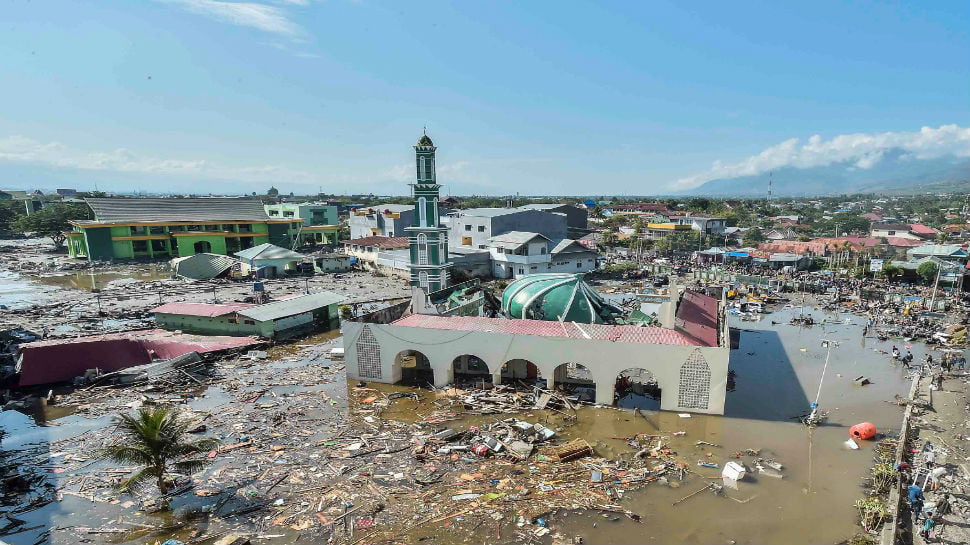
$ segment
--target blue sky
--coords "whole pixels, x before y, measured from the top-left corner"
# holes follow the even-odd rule
[[[970,5],[964,1],[904,2],[443,2],[271,0],[236,2],[213,0],[6,1],[2,9],[0,41],[0,188],[69,187],[122,191],[218,193],[262,192],[272,184],[285,192],[406,194],[413,172],[413,144],[426,124],[439,149],[439,182],[452,194],[653,194],[691,187],[720,176],[749,174],[790,165],[810,166],[842,157],[868,164],[887,146],[900,146],[927,155],[970,155],[970,36]]]

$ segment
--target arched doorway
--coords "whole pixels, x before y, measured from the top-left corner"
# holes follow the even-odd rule
[[[434,376],[429,359],[421,352],[414,350],[405,350],[395,355],[395,365],[401,369],[401,384],[409,386],[426,387],[430,384],[434,385]]]
[[[211,253],[211,242],[202,240],[204,241],[199,241],[194,244],[194,251],[196,254],[201,253]]]
[[[501,369],[502,384],[516,384],[520,382],[537,385],[541,387],[545,387],[545,381],[542,377],[536,365],[530,361],[523,359],[513,359],[506,362]]]
[[[636,408],[659,411],[662,393],[659,384],[652,372],[641,368],[633,368],[622,371],[617,377],[614,388],[614,405],[621,408]]]
[[[554,382],[555,388],[577,397],[580,401],[589,402],[595,402],[596,396],[596,385],[592,377],[592,374],[586,366],[578,363],[565,363],[556,367],[554,374]]]
[[[491,384],[493,379],[491,372],[484,360],[476,356],[467,354],[457,356],[453,361],[452,367],[454,382],[457,385],[466,385],[483,387],[485,383]]]

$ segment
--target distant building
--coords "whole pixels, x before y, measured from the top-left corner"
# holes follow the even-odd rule
[[[648,223],[642,230],[642,236],[648,240],[660,240],[672,233],[679,232],[689,233],[693,230],[692,226],[687,224],[667,223]]]
[[[454,212],[450,217],[442,218],[449,229],[449,246],[456,251],[475,249],[476,250],[487,250],[487,245],[490,238],[515,231],[534,232],[542,235],[554,243],[568,237],[568,221],[565,214],[557,214],[539,210],[515,208],[476,208]]]
[[[70,188],[59,188],[55,190],[57,195],[64,197],[71,197],[77,195],[77,190]]]
[[[263,205],[268,217],[287,219],[302,220],[298,235],[300,243],[319,244],[337,244],[339,240],[339,227],[338,207],[333,205],[316,203],[281,203]]]
[[[718,236],[719,237],[724,236],[726,225],[726,219],[722,218],[705,217],[688,215],[689,216],[671,216],[669,220],[679,225],[689,225],[694,231],[698,231],[708,235]]]
[[[351,256],[344,254],[333,254],[328,254],[313,256],[312,260],[315,272],[320,273],[339,273],[351,271]]]
[[[907,252],[911,260],[915,260],[927,257],[934,257],[945,261],[966,264],[968,256],[968,251],[960,245],[951,244],[945,245],[933,244],[931,245],[925,245],[910,249]]]
[[[383,251],[409,248],[409,241],[407,236],[395,237],[371,236],[369,237],[359,238],[342,241],[345,253],[350,256],[356,258],[365,264],[376,264],[379,253]]]
[[[914,239],[919,239],[920,237],[913,233],[909,224],[901,223],[875,223],[871,225],[870,236],[878,238],[883,237],[890,237]]]
[[[85,200],[95,214],[95,220],[72,220],[73,231],[66,232],[69,255],[73,258],[96,260],[183,257],[200,253],[231,254],[266,243],[290,247],[300,226],[300,221],[269,218],[259,200],[247,198],[90,198]]]
[[[583,236],[589,232],[588,225],[588,210],[569,204],[547,204],[541,203],[539,204],[530,204],[518,207],[519,209],[528,210],[536,210],[565,215],[567,222],[567,237],[572,238],[578,238]]]
[[[234,253],[236,257],[245,265],[244,274],[254,273],[261,278],[273,278],[288,273],[297,272],[299,264],[304,260],[304,255],[269,243],[265,243],[258,246]]]
[[[348,221],[351,239],[355,239],[375,236],[388,237],[396,237],[405,236],[405,228],[412,225],[414,216],[414,205],[385,204],[359,208],[351,212]]]
[[[532,274],[568,272],[569,273],[585,273],[595,269],[598,255],[595,251],[574,240],[565,239],[554,245],[548,238],[538,233],[516,231],[490,238],[488,244],[492,265],[492,275],[497,278],[518,278]]]
[[[263,206],[268,216],[272,218],[293,219],[301,219],[304,226],[331,225],[339,225],[338,208],[330,205],[314,203],[280,203],[278,204],[268,204]]]

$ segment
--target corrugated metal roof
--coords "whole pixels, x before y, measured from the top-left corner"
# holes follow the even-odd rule
[[[233,266],[240,261],[229,256],[207,253],[201,253],[190,256],[173,260],[176,275],[191,279],[200,280],[204,280],[214,278]]]
[[[204,317],[215,317],[254,307],[256,305],[244,303],[211,304],[201,303],[193,303],[174,302],[167,303],[155,308],[150,312],[157,314],[171,314]]]
[[[316,310],[329,305],[339,303],[345,300],[344,296],[332,292],[324,291],[295,297],[288,299],[261,305],[237,312],[241,315],[257,321],[269,321]]]
[[[265,243],[233,254],[241,259],[246,260],[264,260],[287,259],[299,260],[306,256],[297,252],[268,243]]]
[[[410,246],[408,237],[396,237],[374,236],[370,236],[341,241],[345,245],[356,245],[368,247],[372,246],[384,248],[402,248]]]
[[[149,363],[156,359],[174,358],[192,352],[204,353],[237,348],[258,344],[258,339],[251,337],[206,336],[183,334],[154,329],[76,338],[34,342],[20,345],[20,386],[25,386],[67,381],[84,374],[87,369],[98,368],[105,372],[109,372],[137,365]]]
[[[528,243],[536,238],[540,238],[544,239],[548,242],[552,242],[549,238],[534,232],[511,231],[506,233],[494,236],[489,238],[488,242],[493,245],[499,247],[516,248]]]
[[[675,323],[675,327],[677,331],[692,340],[691,344],[706,346],[718,346],[719,333],[718,326],[719,303],[718,299],[698,292],[686,291],[683,296],[678,307]]]
[[[701,340],[680,331],[651,326],[584,324],[578,325],[571,322],[545,321],[538,320],[448,316],[413,314],[392,323],[392,325],[433,329],[468,331],[520,335],[532,335],[550,337],[582,339],[605,340],[616,342],[694,346],[705,346]]]
[[[558,254],[562,253],[571,248],[573,250],[565,253],[596,253],[576,240],[568,239],[563,239],[550,250],[550,254]]]
[[[85,200],[92,209],[98,221],[106,223],[129,222],[215,221],[262,221],[270,219],[259,200],[248,198],[89,198]]]

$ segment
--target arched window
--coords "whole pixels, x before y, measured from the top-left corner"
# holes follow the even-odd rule
[[[429,275],[427,271],[420,271],[418,275],[419,283],[420,288],[429,289]]]
[[[418,203],[419,225],[422,227],[428,227],[427,218],[427,202],[425,197],[421,197],[418,199]]]
[[[427,162],[426,169],[427,179],[434,179],[434,161],[433,157],[428,157]]]
[[[428,265],[429,260],[428,255],[429,250],[428,245],[427,235],[423,233],[419,233],[417,239],[418,265]]]
[[[426,179],[426,158],[422,155],[419,159],[419,170],[418,177],[420,181]]]

